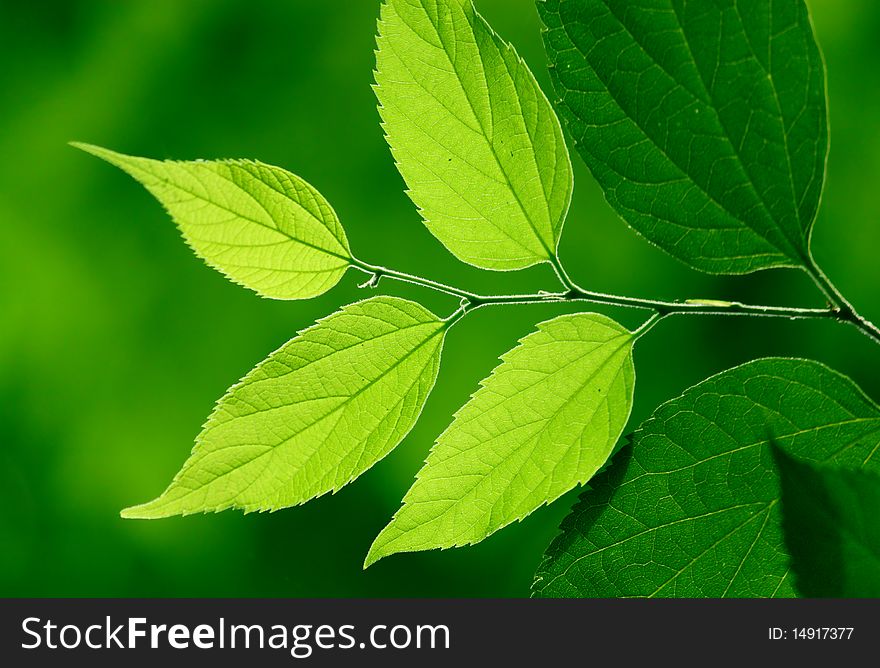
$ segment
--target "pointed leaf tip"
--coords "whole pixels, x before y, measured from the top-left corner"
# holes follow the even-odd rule
[[[440,436],[394,518],[379,534],[368,552],[366,566],[393,553],[455,547],[477,543],[501,528],[519,520],[592,477],[603,466],[622,433],[631,411],[635,376],[632,358],[633,334],[609,318],[597,314],[584,313],[563,316],[544,322],[503,357],[501,362]]]
[[[330,204],[308,183],[284,169],[249,160],[191,161],[163,161],[126,155],[90,144],[71,142],[73,146],[120,168],[146,187],[169,212],[186,240],[196,254],[235,283],[245,286],[263,297],[278,299],[304,299],[318,296],[337,284],[353,260],[344,230]]]
[[[345,307],[298,334],[251,371],[220,400],[197,439],[193,452],[166,491],[156,500],[123,511],[128,518],[148,519],[236,508],[246,512],[275,510],[294,506],[336,490],[354,480],[391,451],[413,427],[436,380],[447,324],[418,303],[394,297],[374,297]]]

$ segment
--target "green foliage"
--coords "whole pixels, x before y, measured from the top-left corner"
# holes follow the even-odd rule
[[[317,191],[300,178],[280,168],[245,160],[205,161],[161,161],[124,155],[97,146],[73,144],[124,170],[148,189],[171,214],[187,242],[201,258],[235,282],[253,290],[262,296],[278,299],[304,299],[322,294],[338,283],[352,259],[345,233],[333,209]]]
[[[780,476],[782,493],[783,528],[797,587],[800,593],[809,597],[880,597],[880,523],[876,520],[880,508],[880,475],[859,470],[849,470],[826,466],[817,466],[799,461],[776,447],[774,453]]]
[[[459,259],[483,268],[497,270],[517,269],[553,259],[572,193],[572,170],[558,118],[526,65],[511,46],[500,39],[475,10],[470,0],[389,0],[383,4],[379,28],[375,89],[379,100],[384,129],[399,169],[430,231]]]
[[[552,543],[537,574],[533,592],[539,596],[775,597],[795,594],[782,536],[779,480],[770,447],[773,439],[788,453],[796,453],[799,460],[880,471],[880,409],[848,379],[815,362],[772,358],[750,362],[707,379],[662,406],[635,433],[632,446],[620,454],[605,474],[595,478],[563,525],[561,535]]]
[[[333,288],[350,266],[370,275],[363,288],[401,280],[460,300],[443,320],[415,302],[380,296],[345,307],[294,337],[221,398],[181,471],[159,499],[122,511],[126,518],[154,518],[226,509],[271,510],[298,505],[349,483],[390,452],[414,426],[437,376],[446,331],[474,309],[501,304],[578,303],[582,311],[545,321],[508,353],[439,437],[398,512],[373,542],[364,566],[391,554],[473,544],[591,480],[538,570],[534,592],[540,596],[791,596],[796,588],[815,595],[864,595],[878,591],[877,474],[880,470],[880,409],[848,379],[815,362],[778,358],[755,361],[714,376],[657,409],[608,466],[631,413],[634,387],[633,344],[659,321],[676,312],[830,319],[850,324],[880,343],[880,330],[860,316],[814,263],[808,244],[824,181],[827,135],[823,65],[803,0],[686,3],[679,0],[549,0],[539,3],[560,108],[580,151],[612,206],[642,235],[699,270],[734,274],[782,266],[806,268],[828,301],[826,309],[750,305],[719,299],[664,301],[583,290],[570,279],[556,252],[572,193],[572,169],[558,118],[525,64],[466,0],[385,0],[381,9],[375,79],[384,130],[397,165],[429,230],[459,259],[485,269],[510,271],[549,261],[564,289],[524,295],[482,295],[355,259],[334,211],[315,189],[283,169],[249,161],[161,162],[78,145],[133,175],[166,207],[197,254],[232,279],[267,297],[299,300]],[[584,302],[641,308],[651,314],[635,333],[582,307]]]
[[[123,517],[149,519],[235,507],[249,511],[275,510],[299,504],[348,484],[390,452],[412,428],[436,379],[447,325],[417,303],[390,297],[377,297],[347,306],[304,331],[276,351],[240,381],[220,400],[196,442],[193,453],[166,491],[157,500],[123,511]]]
[[[366,565],[395,552],[442,548],[475,543],[588,480],[605,462],[623,430],[631,410],[635,376],[632,358],[633,334],[605,316],[594,314],[565,315],[541,324],[508,353],[467,404],[457,412],[451,425],[440,437],[392,522],[379,535],[367,555]]]
[[[682,2],[678,0],[548,0],[537,3],[548,29],[545,39],[554,84],[562,102],[558,106],[580,153],[605,192],[608,202],[634,229],[671,254],[700,270],[716,273],[742,273],[776,266],[803,266],[809,263],[808,240],[822,190],[828,141],[823,64],[803,0],[736,2]]]

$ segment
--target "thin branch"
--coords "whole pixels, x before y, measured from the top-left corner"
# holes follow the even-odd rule
[[[765,317],[794,319],[822,319],[839,321],[853,325],[880,345],[880,329],[856,313],[828,280],[829,295],[835,295],[835,302],[827,308],[804,308],[747,304],[736,302],[709,300],[666,301],[609,294],[586,290],[576,285],[567,275],[558,260],[552,263],[561,281],[567,288],[567,292],[542,292],[526,294],[496,295],[482,295],[413,275],[355,260],[352,266],[369,275],[369,280],[361,287],[376,287],[382,277],[423,287],[458,298],[462,305],[447,320],[451,325],[469,312],[481,307],[519,304],[583,302],[640,309],[651,311],[658,317],[649,319],[639,332],[643,333],[664,317],[671,315],[712,315]]]
[[[635,339],[639,338],[649,331],[660,321],[667,316],[658,312],[655,312],[639,327],[632,333]]]
[[[566,290],[576,290],[577,286],[568,275],[563,266],[557,254],[552,257],[549,261],[557,277]]]

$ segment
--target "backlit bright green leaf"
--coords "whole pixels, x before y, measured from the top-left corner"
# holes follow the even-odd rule
[[[590,479],[606,461],[627,422],[631,410],[635,376],[632,359],[633,334],[615,322],[598,314],[565,315],[543,323],[503,357],[502,361],[463,408],[458,411],[451,425],[439,438],[397,514],[375,540],[365,565],[393,553],[473,544]]]
[[[447,324],[416,303],[393,297],[377,297],[345,307],[296,336],[248,374],[221,399],[196,442],[193,453],[167,490],[155,501],[123,511],[123,517],[148,519],[235,507],[247,511],[273,510],[296,505],[346,485],[389,453],[412,428],[435,381]]]
[[[847,378],[816,362],[772,358],[751,362],[711,377],[660,407],[634,434],[633,445],[622,450],[606,472],[595,478],[563,524],[561,535],[552,543],[538,571],[533,591],[536,596],[639,597],[770,597],[795,595],[782,533],[779,478],[770,445],[772,441],[801,460],[880,472],[880,409]]]
[[[302,299],[316,296],[335,286],[350,265],[351,256],[345,233],[333,209],[317,191],[300,178],[280,168],[245,160],[201,161],[161,161],[124,155],[91,145],[75,144],[79,148],[93,154],[122,169],[146,187],[167,209],[179,227],[186,241],[202,259],[232,280],[253,290],[262,296],[279,299]]]
[[[722,0],[686,2],[682,0],[545,0],[537,3],[548,30],[545,41],[561,113],[580,153],[602,187],[610,204],[637,231],[671,254],[698,269],[715,273],[742,273],[775,266],[803,266],[808,263],[808,241],[823,186],[828,141],[824,68],[803,0]]]
[[[470,0],[387,0],[382,6],[379,30],[375,87],[386,136],[403,178],[430,231],[459,259],[485,269],[506,270],[527,267],[554,257],[573,186],[570,161],[557,116],[531,73],[512,47],[501,39],[475,10]]]
[[[880,476],[860,470],[845,470],[833,467],[818,467],[798,461],[777,448],[775,454],[781,478],[783,522],[786,545],[791,556],[797,589],[805,596],[842,598],[865,597],[880,598]]]

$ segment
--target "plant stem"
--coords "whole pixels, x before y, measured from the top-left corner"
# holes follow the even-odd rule
[[[838,320],[849,323],[873,340],[880,341],[880,328],[860,315],[827,276],[809,254],[806,271],[826,297],[832,309],[836,311]]]
[[[850,323],[880,345],[880,329],[857,314],[816,266],[817,275],[826,283],[822,289],[832,302],[832,306],[825,308],[803,308],[749,304],[711,300],[665,301],[609,294],[586,290],[576,285],[567,275],[558,260],[551,263],[561,281],[567,288],[567,292],[542,292],[527,294],[495,295],[481,295],[417,276],[355,260],[352,266],[369,275],[370,279],[360,287],[376,287],[383,277],[423,287],[461,299],[461,307],[446,320],[452,324],[469,312],[481,307],[517,304],[584,302],[654,311],[655,317],[651,318],[638,331],[641,335],[665,316],[682,314],[703,315],[734,315],[796,319],[826,319]]]
[[[639,338],[649,331],[660,321],[667,316],[658,312],[655,312],[640,326],[632,332],[635,339]]]
[[[560,261],[557,254],[552,257],[549,261],[556,275],[563,286],[569,291],[578,289],[576,285],[568,275]]]

